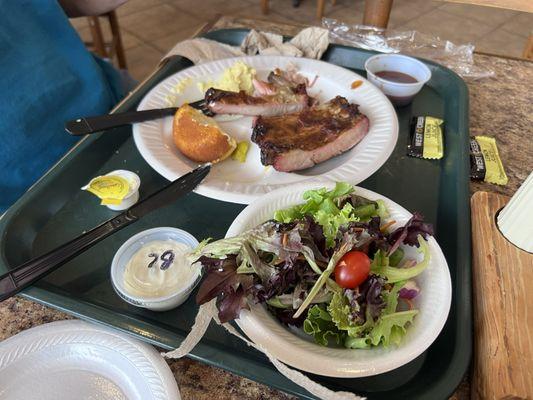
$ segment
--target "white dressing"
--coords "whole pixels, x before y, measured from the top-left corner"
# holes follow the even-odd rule
[[[123,278],[125,290],[133,296],[147,298],[164,297],[180,291],[191,285],[198,273],[197,268],[193,267],[187,259],[186,254],[191,251],[191,247],[185,244],[171,240],[160,240],[146,243],[136,252],[128,262],[125,269]]]

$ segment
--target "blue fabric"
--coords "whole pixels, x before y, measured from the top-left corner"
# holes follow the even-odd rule
[[[114,106],[122,95],[119,74],[108,64],[89,53],[73,28],[63,10],[56,0],[0,0],[0,214],[12,204],[78,140],[64,131],[64,122],[82,116],[105,114]]]

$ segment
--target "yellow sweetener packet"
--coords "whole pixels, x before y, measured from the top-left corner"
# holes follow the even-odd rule
[[[101,204],[106,205],[110,204],[117,205],[121,203],[124,198],[130,192],[130,184],[126,179],[119,176],[111,175],[104,176],[100,176],[92,179],[87,186],[81,188],[92,193],[101,199]]]
[[[490,183],[502,185],[507,185],[508,179],[501,161],[495,139],[487,136],[475,136],[475,139],[479,146],[480,152],[482,154],[485,165],[485,175],[483,180]]]
[[[429,159],[439,159],[443,158],[444,152],[444,148],[443,129],[444,121],[441,119],[429,116],[419,116],[412,119],[410,137],[407,148],[407,156]]]
[[[428,159],[439,159],[443,157],[443,134],[442,130],[443,120],[436,118],[427,116],[425,119],[424,140],[424,144],[423,153],[422,157]]]

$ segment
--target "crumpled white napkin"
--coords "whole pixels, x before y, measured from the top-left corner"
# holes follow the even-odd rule
[[[199,64],[219,59],[241,56],[247,55],[238,48],[215,41],[203,38],[195,38],[180,42],[173,47],[165,56],[163,59],[176,55],[184,57],[190,60],[195,64]]]
[[[295,383],[302,387],[322,400],[366,400],[364,398],[352,393],[341,391],[336,392],[325,387],[308,378],[305,374],[290,368],[278,360],[263,347],[249,340],[239,333],[231,324],[227,323],[222,324],[218,319],[216,304],[216,298],[209,302],[201,305],[190,332],[178,348],[172,351],[161,354],[167,358],[181,358],[187,355],[196,345],[204,335],[212,319],[214,319],[216,323],[224,327],[228,332],[244,341],[248,345],[264,353],[280,373]]]
[[[187,58],[195,64],[199,64],[215,60],[224,58],[258,54],[263,55],[279,55],[312,58],[319,59],[326,50],[329,44],[328,32],[326,29],[318,27],[310,27],[302,30],[288,42],[283,42],[283,36],[277,34],[252,30],[248,34],[243,41],[240,47],[234,47],[211,40],[203,38],[197,38],[186,40],[177,44],[166,54],[164,58],[176,55],[182,56]]]

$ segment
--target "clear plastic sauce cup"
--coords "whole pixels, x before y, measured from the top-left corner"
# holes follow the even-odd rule
[[[129,293],[124,283],[124,276],[126,267],[129,261],[139,249],[148,243],[155,241],[163,241],[170,240],[185,244],[193,249],[198,245],[198,241],[189,233],[180,229],[171,227],[159,227],[143,231],[133,236],[124,243],[116,253],[112,261],[111,268],[111,279],[112,285],[116,293],[126,302],[136,306],[149,309],[155,311],[164,311],[172,309],[182,304],[188,298],[192,291],[201,279],[201,270],[199,266],[196,272],[188,282],[184,282],[176,291],[168,295],[159,297],[141,297]]]

